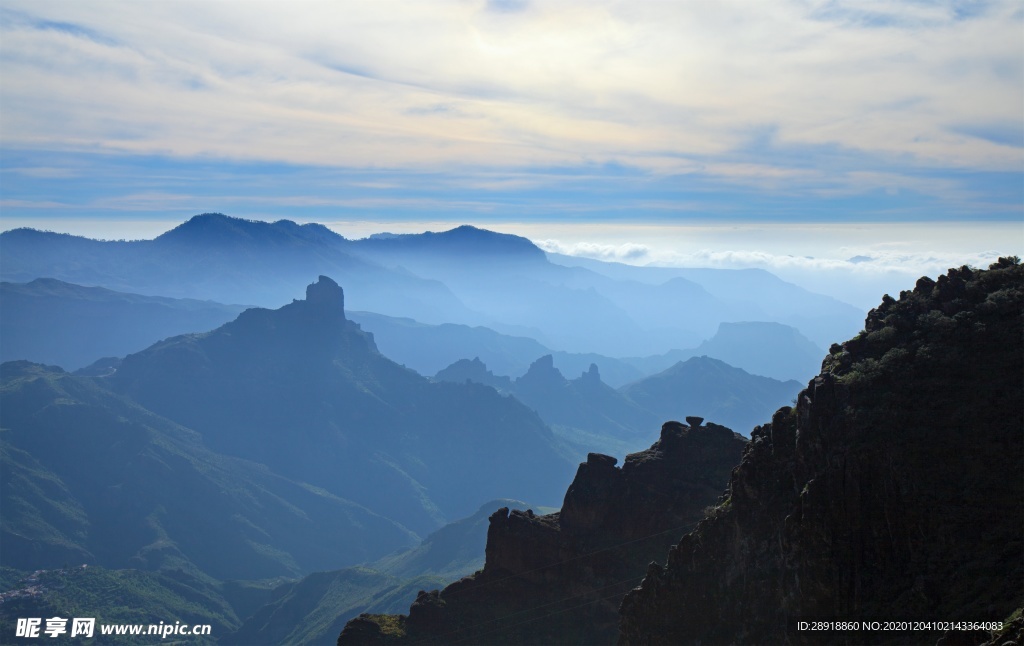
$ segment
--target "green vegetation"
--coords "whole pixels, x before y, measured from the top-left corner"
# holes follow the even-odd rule
[[[371,615],[372,619],[377,622],[381,629],[381,633],[389,637],[399,638],[405,636],[405,617],[401,615]]]
[[[224,636],[239,625],[238,617],[213,584],[180,571],[146,572],[135,570],[110,570],[100,567],[73,566],[65,569],[40,571],[26,576],[5,594],[5,602],[0,605],[0,634],[6,639],[15,634],[15,625],[18,618],[33,617],[96,618],[96,643],[133,643],[128,637],[99,636],[99,624],[172,624],[176,622],[212,625],[212,639]],[[65,634],[64,639],[53,639],[54,644],[70,641]],[[189,638],[197,643],[213,643],[209,640]]]

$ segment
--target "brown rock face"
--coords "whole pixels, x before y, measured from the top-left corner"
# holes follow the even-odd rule
[[[705,508],[717,500],[746,443],[741,436],[713,423],[694,428],[675,421],[664,424],[661,437],[649,450],[628,456],[620,469],[612,457],[592,453],[579,468],[559,513],[543,516],[503,508],[491,515],[484,569],[439,591],[421,594],[406,617],[364,617],[349,624],[339,639],[339,644],[378,643],[597,644],[614,642],[617,630],[617,609],[622,596],[640,581],[652,560],[664,558],[665,551],[703,516]],[[380,632],[365,624],[369,620],[385,627]]]
[[[887,297],[868,317],[865,331],[851,341],[833,346],[820,374],[802,391],[795,409],[782,408],[769,423],[754,430],[741,464],[732,474],[728,498],[670,552],[666,569],[653,568],[640,587],[628,594],[622,604],[620,644],[817,643],[979,643],[988,633],[850,631],[811,632],[799,630],[799,620],[885,621],[890,620],[999,622],[1021,605],[1024,588],[1024,334],[1024,268],[1009,258],[984,271],[960,268],[934,281],[924,279],[897,300]]]

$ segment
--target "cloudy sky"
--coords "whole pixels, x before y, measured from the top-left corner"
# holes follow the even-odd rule
[[[325,222],[352,238],[379,230],[422,231],[466,222],[527,235],[549,250],[638,262],[768,267],[808,284],[848,272],[869,293],[897,274],[901,280],[951,264],[981,263],[996,253],[1024,253],[1024,6],[1020,2],[872,0],[689,0],[649,2],[502,0],[303,2],[0,0],[0,216],[3,228],[28,226],[108,237],[149,237],[198,212],[217,211],[248,218]]]

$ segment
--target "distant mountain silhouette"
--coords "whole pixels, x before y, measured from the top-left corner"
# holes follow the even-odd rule
[[[857,332],[861,327],[865,311],[826,295],[810,292],[761,269],[726,269],[635,266],[549,253],[548,257],[553,262],[569,267],[584,268],[616,280],[626,280],[656,285],[680,278],[695,283],[724,305],[731,308],[731,315],[718,321],[774,321],[795,327],[816,344],[825,347],[837,338],[845,338]]]
[[[355,307],[436,322],[477,318],[443,285],[369,262],[351,253],[351,242],[318,224],[299,225],[287,220],[271,223],[239,219],[213,213],[198,215],[152,240],[128,241],[102,241],[29,229],[17,229],[0,233],[0,277],[11,282],[25,282],[44,276],[82,285],[93,285],[126,292],[272,306],[278,306],[300,295],[310,276],[327,273],[338,276],[351,285],[349,297]]]
[[[505,493],[540,501],[551,500],[570,475],[571,465],[557,455],[554,437],[535,414],[515,401],[477,384],[433,383],[379,354],[371,337],[345,318],[343,289],[322,275],[302,299],[276,310],[251,309],[211,333],[174,337],[126,358],[108,380],[114,388],[150,409],[200,433],[213,450],[260,462],[289,477],[299,478],[395,519],[420,534],[434,529],[446,520],[475,510],[481,501]]]
[[[369,312],[350,312],[349,317],[360,324],[363,329],[373,333],[377,346],[383,354],[427,377],[461,359],[478,357],[499,375],[518,376],[525,372],[531,362],[537,357],[552,351],[532,338],[502,334],[486,327],[454,324],[429,325],[407,318],[391,317]]]
[[[801,388],[800,382],[778,380],[750,374],[719,360],[704,356],[681,361],[664,371],[621,388],[620,392],[641,407],[651,412],[659,419],[678,419],[687,414],[699,415],[707,419],[717,420],[746,435],[771,412],[791,402]]]
[[[0,361],[23,359],[46,364],[58,365],[68,370],[76,370],[104,357],[121,356],[144,349],[158,340],[185,333],[209,330],[235,318],[245,307],[191,299],[175,299],[123,293],[97,287],[85,287],[47,278],[40,278],[24,284],[0,282],[0,300],[3,304],[3,315],[0,319]]]
[[[551,350],[578,353],[595,352],[609,357],[644,356],[695,346],[712,335],[723,321],[773,321],[791,325],[821,345],[857,330],[863,312],[828,297],[813,294],[764,272],[630,267],[573,258],[570,266],[550,262],[545,254],[527,239],[465,226],[438,233],[372,236],[363,240],[349,240],[318,224],[301,225],[285,220],[272,223],[244,220],[219,214],[201,214],[153,240],[127,242],[90,240],[68,235],[18,229],[0,234],[0,278],[20,283],[43,277],[128,292],[277,306],[299,295],[309,275],[330,274],[348,284],[351,308],[434,323],[485,325],[499,332],[530,337]],[[609,366],[600,366],[610,380],[616,380]]]
[[[405,528],[343,498],[269,471],[262,465],[210,452],[195,432],[156,415],[104,388],[101,380],[73,376],[57,369],[21,361],[0,365],[0,406],[4,431],[0,436],[2,482],[0,508],[1,565],[28,570],[59,567],[65,562],[97,564],[111,568],[184,569],[199,577],[256,578],[296,574],[369,559],[410,543],[416,537]]]
[[[470,259],[491,263],[508,264],[535,263],[548,264],[545,253],[524,237],[495,232],[467,225],[463,225],[444,232],[427,232],[420,234],[398,234],[376,235],[352,242],[356,252],[377,259],[386,257],[409,264],[411,269],[418,269],[420,263],[429,263],[432,267],[439,261],[451,260],[460,263]]]
[[[796,328],[778,323],[766,322],[722,322],[714,336],[692,349],[673,350],[661,355],[623,360],[646,374],[654,374],[690,357],[708,356],[742,369],[752,374],[770,377],[775,379],[804,381],[819,372],[821,361],[826,352],[801,334]]]
[[[490,386],[501,392],[513,393],[513,380],[506,376],[494,375],[479,358],[475,356],[474,360],[462,359],[437,372],[432,379],[439,381],[458,383],[469,381]]]
[[[594,363],[577,379],[569,380],[555,367],[552,355],[545,355],[533,362],[525,374],[514,380],[493,374],[479,358],[457,361],[434,376],[435,381],[474,382],[491,386],[500,392],[512,395],[537,412],[566,445],[570,453],[580,459],[586,456],[588,449],[599,449],[614,452],[630,452],[650,443],[649,429],[656,424],[656,416],[602,381],[598,367]]]
[[[404,318],[391,317],[368,312],[351,312],[348,316],[372,334],[382,354],[426,376],[434,375],[452,365],[472,357],[480,359],[495,375],[509,377],[522,376],[537,357],[551,353],[555,366],[565,374],[577,374],[588,371],[591,364],[597,364],[603,380],[614,388],[636,380],[646,375],[628,361],[592,353],[571,353],[552,350],[532,338],[501,333],[487,327],[452,324],[431,325]],[[446,381],[463,381],[465,378],[453,379],[445,377]],[[663,368],[651,369],[650,373],[659,371]]]

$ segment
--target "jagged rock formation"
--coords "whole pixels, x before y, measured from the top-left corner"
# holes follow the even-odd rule
[[[618,602],[622,595],[639,581],[651,559],[660,558],[678,536],[703,516],[704,508],[716,500],[733,466],[738,462],[745,443],[741,436],[715,423],[693,428],[675,421],[664,424],[660,439],[648,450],[627,456],[623,467],[617,468],[615,458],[594,453],[580,466],[559,513],[544,516],[501,508],[490,517],[484,569],[439,591],[421,593],[406,616],[364,615],[346,625],[338,644],[383,643],[510,643],[521,644],[582,643],[610,643],[615,640]]]
[[[801,394],[795,408],[783,408],[753,434],[723,502],[669,553],[667,567],[653,567],[639,588],[627,595],[621,606],[621,644],[934,642],[977,643],[988,638],[988,633],[944,635],[940,632],[809,633],[795,630],[799,619],[955,621],[1002,621],[1021,603],[1024,586],[1024,445],[1024,349],[1022,343],[1024,268],[1013,258],[1000,260],[987,271],[954,268],[936,281],[924,278],[897,300],[888,297],[868,315],[864,332],[846,343],[833,345],[820,373]]]
[[[597,365],[592,363],[577,379],[568,380],[554,364],[553,355],[547,354],[534,361],[526,373],[514,381],[507,377],[493,375],[479,358],[457,361],[435,375],[434,380],[461,383],[468,381],[488,385],[504,394],[510,394],[535,411],[565,443],[575,460],[583,458],[591,451],[622,454],[642,449],[650,444],[658,418],[603,382]]]
[[[572,463],[561,456],[554,437],[537,416],[520,403],[477,384],[434,383],[380,355],[371,336],[345,317],[343,288],[329,278],[322,276],[306,289],[306,297],[276,310],[253,308],[212,332],[170,338],[127,358],[104,383],[152,411],[200,433],[206,446],[217,452],[258,462],[281,474],[318,487],[371,509],[422,535],[504,493],[548,504],[555,502],[572,475]]]
[[[510,392],[512,388],[512,381],[508,376],[494,375],[478,357],[472,360],[460,359],[435,374],[433,380],[457,383],[461,383],[466,381],[480,383],[490,386],[501,392]]]

